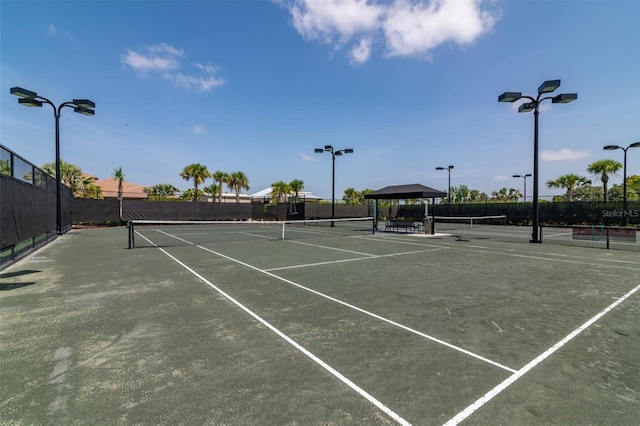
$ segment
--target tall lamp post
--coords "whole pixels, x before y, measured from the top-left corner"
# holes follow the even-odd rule
[[[95,103],[87,99],[74,99],[73,101],[65,102],[57,106],[50,100],[41,96],[34,92],[18,87],[11,87],[10,93],[19,97],[18,102],[22,105],[30,107],[41,107],[45,103],[49,104],[53,109],[55,120],[55,142],[56,192],[56,227],[58,236],[63,233],[62,226],[61,193],[60,151],[59,122],[62,108],[65,107],[73,108],[74,112],[91,116],[95,114]]]
[[[524,182],[524,183],[523,202],[526,202],[526,179],[527,177],[531,177],[532,176],[529,172],[529,174],[521,175],[514,175],[511,177],[516,178],[523,178]]]
[[[615,150],[620,149],[624,151],[623,174],[623,217],[625,217],[625,224],[626,222],[627,198],[627,181],[626,169],[627,161],[627,150],[631,148],[636,148],[640,147],[640,142],[636,142],[631,144],[626,148],[616,145],[608,145],[603,147],[604,150]]]
[[[436,167],[436,170],[447,170],[448,172],[448,203],[450,206],[451,202],[451,193],[450,195],[451,188],[451,184],[450,173],[453,168],[454,170],[454,166],[452,165],[447,166],[449,167]]]
[[[531,243],[541,243],[539,232],[538,181],[539,180],[538,165],[538,135],[539,107],[542,102],[548,99],[552,99],[552,103],[568,103],[577,99],[577,93],[559,94],[555,96],[541,97],[546,93],[554,92],[561,84],[561,79],[545,81],[538,87],[538,94],[536,98],[526,95],[524,95],[520,92],[505,92],[498,97],[498,102],[513,102],[523,98],[528,99],[530,102],[519,105],[518,112],[527,112],[534,111],[534,148],[533,171],[533,226]]]
[[[331,227],[335,226],[333,219],[335,219],[335,158],[344,154],[349,154],[353,153],[353,149],[348,149],[350,148],[334,151],[333,145],[325,145],[325,148],[316,148],[313,152],[318,153],[329,152],[332,157],[332,212],[331,217],[332,221],[331,223]]]

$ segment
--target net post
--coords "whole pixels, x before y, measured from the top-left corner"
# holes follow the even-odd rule
[[[281,239],[284,240],[285,240],[285,225],[286,221],[283,221],[282,224],[282,228]]]
[[[134,247],[134,226],[132,221],[128,221],[127,223],[128,233],[128,248],[130,249]]]

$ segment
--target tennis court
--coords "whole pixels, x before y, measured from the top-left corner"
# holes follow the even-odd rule
[[[128,228],[77,229],[0,273],[1,399],[0,417],[9,424],[111,423],[116,424],[479,424],[637,424],[640,404],[640,271],[637,253],[528,243],[529,229],[511,239],[476,227],[433,235],[372,232],[370,221],[326,226],[307,224],[290,229],[249,224],[207,228],[182,224],[135,226],[135,247],[128,249]]]

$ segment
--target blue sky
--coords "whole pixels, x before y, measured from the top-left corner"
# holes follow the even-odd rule
[[[597,159],[612,158],[622,162],[623,151],[602,151],[604,144],[628,145],[640,140],[640,1],[426,1],[304,0],[252,1],[0,1],[0,142],[37,165],[54,161],[54,120],[51,108],[24,108],[8,90],[18,85],[58,103],[84,97],[96,102],[95,116],[87,117],[63,108],[61,123],[61,157],[100,178],[108,178],[116,167],[122,167],[127,181],[148,186],[166,182],[184,190],[193,186],[178,176],[186,164],[200,162],[213,171],[242,171],[248,176],[252,194],[279,180],[303,179],[306,190],[327,198],[331,196],[331,156],[327,153],[314,155],[314,148],[332,145],[337,149],[354,148],[354,154],[336,158],[336,196],[340,199],[345,187],[378,189],[391,184],[420,183],[446,191],[447,173],[434,168],[452,165],[451,186],[464,185],[489,193],[503,187],[522,188],[522,180],[510,176],[532,172],[533,142],[533,113],[517,114],[517,105],[496,102],[502,91],[519,91],[533,96],[543,80],[562,79],[558,92],[578,93],[578,100],[569,104],[544,103],[540,117],[540,196],[560,193],[544,187],[544,182],[569,172],[587,176],[586,166]],[[629,150],[627,174],[640,174],[640,148]]]

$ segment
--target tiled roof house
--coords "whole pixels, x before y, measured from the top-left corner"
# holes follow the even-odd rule
[[[145,186],[132,183],[123,180],[122,184],[123,188],[123,199],[148,199],[147,195],[143,190]],[[105,179],[97,180],[93,183],[102,188],[102,194],[105,199],[112,198],[117,198],[118,194],[118,181],[113,178],[109,178]]]

